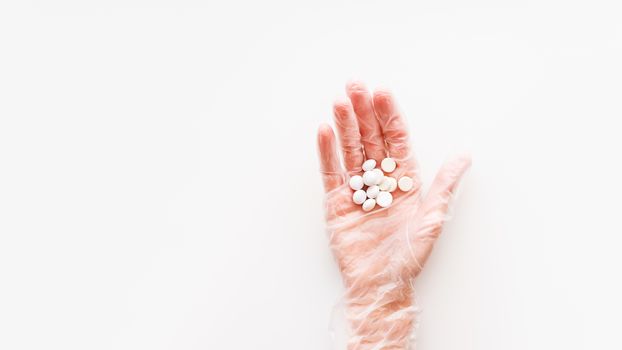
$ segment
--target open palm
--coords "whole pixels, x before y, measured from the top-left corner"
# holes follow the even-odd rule
[[[407,349],[414,320],[412,281],[421,270],[440,232],[454,190],[461,176],[470,165],[470,159],[464,156],[453,159],[442,167],[425,197],[421,196],[421,182],[417,174],[417,165],[409,146],[407,126],[391,94],[384,90],[377,91],[372,95],[362,83],[348,83],[346,90],[349,98],[334,103],[334,115],[343,162],[339,157],[334,133],[330,125],[321,125],[318,134],[320,160],[326,195],[326,217],[331,247],[341,272],[347,291],[346,295],[347,313],[351,328],[349,349]],[[395,191],[392,206],[365,212],[352,201],[352,191],[347,184],[348,177],[361,173],[361,165],[367,159],[374,159],[378,163],[387,156],[395,159],[399,167],[390,175],[396,178],[406,175],[414,180],[414,188],[407,192]]]

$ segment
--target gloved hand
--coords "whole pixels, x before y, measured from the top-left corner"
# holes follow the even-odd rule
[[[457,157],[444,164],[438,173],[426,196],[422,196],[420,179],[417,175],[417,164],[409,147],[407,126],[391,94],[385,90],[375,91],[373,97],[362,83],[349,83],[346,89],[350,99],[334,102],[334,117],[345,169],[341,165],[334,133],[329,125],[321,125],[318,134],[319,153],[324,186],[326,191],[325,212],[331,248],[338,264],[346,288],[345,301],[347,318],[351,327],[348,349],[408,349],[415,319],[412,282],[422,269],[441,230],[451,197],[461,177],[471,164],[468,156]],[[361,166],[365,159],[375,159],[378,165],[387,155],[396,160],[399,167],[390,175],[396,178],[406,175],[414,179],[414,188],[408,192],[395,191],[392,205],[387,208],[376,208],[370,212],[365,212],[352,201],[352,191],[347,184],[350,176],[362,173]]]

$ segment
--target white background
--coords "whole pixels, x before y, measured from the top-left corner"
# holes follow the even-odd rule
[[[617,1],[393,1],[310,2],[302,7],[291,2],[111,1],[0,1],[0,349],[330,349],[330,313],[342,289],[323,231],[322,198],[315,143],[317,124],[331,120],[331,101],[344,94],[343,85],[352,77],[394,90],[409,121],[414,144],[427,184],[447,155],[464,150],[473,154],[473,166],[464,181],[450,222],[416,287],[421,311],[418,349],[523,349],[620,349],[622,244],[620,219],[622,126],[622,5]]]

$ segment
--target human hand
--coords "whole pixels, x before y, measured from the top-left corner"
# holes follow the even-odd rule
[[[343,166],[340,161],[334,132],[327,123],[319,127],[318,140],[321,167],[326,196],[326,218],[331,248],[338,264],[346,289],[346,310],[352,333],[348,346],[349,350],[380,349],[408,349],[410,336],[415,320],[412,281],[421,271],[441,231],[451,197],[461,177],[471,164],[470,158],[466,156],[457,157],[442,166],[425,197],[421,193],[421,182],[417,174],[417,164],[409,147],[407,126],[391,94],[384,90],[375,91],[373,96],[362,83],[349,83],[346,89],[349,99],[334,102],[334,118],[339,137]],[[361,173],[361,166],[365,159],[375,159],[378,165],[387,155],[397,161],[398,166],[391,176],[398,178],[409,175],[414,181],[413,189],[407,192],[394,191],[392,205],[386,208],[377,208],[367,213],[352,201],[352,191],[348,185],[349,177]]]

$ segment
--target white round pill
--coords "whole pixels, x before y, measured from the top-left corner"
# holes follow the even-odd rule
[[[352,198],[354,203],[359,205],[364,203],[367,198],[367,196],[366,191],[365,191],[361,189],[356,191],[355,191]]]
[[[375,207],[376,203],[377,202],[373,199],[367,199],[362,205],[362,209],[365,211],[370,211]]]
[[[356,191],[362,189],[364,184],[363,178],[359,175],[355,175],[350,178],[349,183],[350,188]]]
[[[379,169],[374,169],[371,171],[375,173],[375,182],[372,184],[376,185],[380,184],[382,181],[384,177],[384,173]]]
[[[399,178],[398,184],[399,188],[403,191],[406,192],[411,190],[413,186],[413,181],[410,177],[406,176]]]
[[[390,187],[390,183],[389,177],[385,176],[384,175],[383,179],[379,185],[380,190],[384,191],[388,191]]]
[[[373,170],[376,166],[376,161],[373,159],[369,159],[362,164],[362,168],[364,171],[368,171]]]
[[[395,170],[397,164],[396,163],[392,158],[386,158],[382,160],[381,165],[382,170],[387,173],[390,173]]]
[[[391,193],[384,191],[380,191],[376,199],[377,204],[382,207],[385,208],[391,205],[393,198],[391,194]]]
[[[390,182],[388,192],[392,192],[396,190],[398,185],[398,184],[397,180],[393,177],[388,177]]]
[[[366,194],[368,198],[372,198],[372,199],[376,198],[376,197],[380,191],[380,189],[378,185],[372,185],[367,189]]]
[[[374,185],[377,184],[377,173],[372,170],[370,171],[365,171],[363,175],[363,183],[368,186]]]

